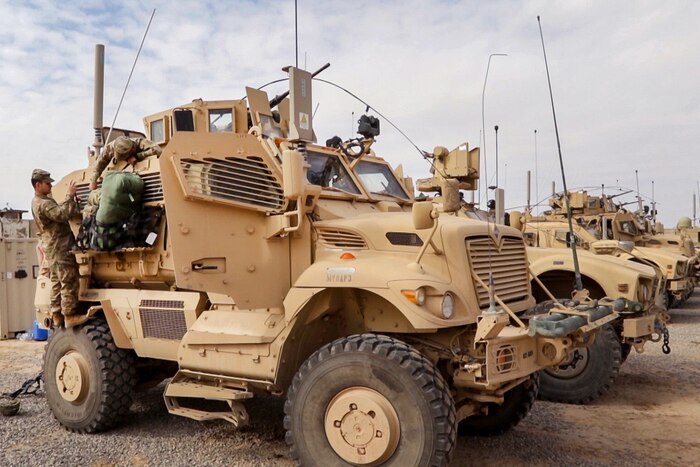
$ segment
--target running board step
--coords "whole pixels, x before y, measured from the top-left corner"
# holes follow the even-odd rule
[[[217,386],[216,382],[194,380],[178,372],[167,386],[164,395],[165,403],[169,413],[201,421],[219,419],[227,421],[239,428],[248,425],[249,418],[245,407],[240,400],[253,398],[253,393],[242,389]],[[179,398],[190,398],[223,401],[229,405],[231,411],[210,411],[180,406]]]

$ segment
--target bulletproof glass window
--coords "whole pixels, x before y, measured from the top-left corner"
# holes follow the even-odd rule
[[[193,114],[191,110],[174,110],[175,131],[195,131],[194,123]]]
[[[620,221],[619,224],[619,230],[627,234],[634,235],[638,235],[639,233],[637,227],[634,222],[634,221],[629,220],[627,221]]]
[[[164,123],[164,119],[161,119],[150,122],[150,139],[155,142],[159,143],[165,141]]]
[[[209,132],[233,132],[234,130],[233,126],[232,109],[211,109],[209,112]]]
[[[405,200],[408,200],[408,196],[391,170],[387,165],[361,160],[357,165],[355,170],[361,181],[370,193],[374,194],[391,196]]]
[[[533,232],[527,232],[523,233],[523,238],[526,245],[534,247],[537,246],[537,234]]]
[[[332,155],[312,152],[308,152],[307,157],[307,161],[310,166],[307,173],[307,178],[309,183],[323,187],[355,194],[361,194],[359,189],[338,157]]]
[[[571,247],[571,237],[572,233],[566,230],[556,230],[555,233],[555,239],[560,242],[566,243],[567,246]],[[582,241],[580,237],[574,233],[573,235],[576,240],[576,246],[582,246]]]

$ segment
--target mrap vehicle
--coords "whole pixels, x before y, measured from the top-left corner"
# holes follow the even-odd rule
[[[486,223],[458,217],[458,183],[445,182],[451,203],[414,202],[411,183],[371,150],[380,125],[374,117],[361,117],[358,140],[317,145],[312,123],[312,73],[289,67],[290,95],[269,100],[265,92],[248,87],[246,100],[196,101],[145,117],[145,133],[97,127],[94,158],[103,141],[118,135],[145,136],[161,145],[163,153],[138,162],[134,169],[145,182],[137,224],[127,244],[110,250],[87,249],[75,252],[80,269],[80,320],[56,329],[47,345],[44,364],[47,400],[56,419],[70,431],[94,432],[111,428],[127,413],[137,390],[169,378],[163,395],[169,412],[198,420],[223,419],[241,427],[249,420],[244,401],[262,393],[286,397],[284,423],[292,456],[302,465],[447,465],[450,460],[458,433],[498,434],[512,427],[528,413],[538,390],[537,370],[559,363],[574,349],[589,344],[597,328],[618,316],[609,306],[566,308],[532,318],[519,317],[534,306],[522,233],[502,225],[496,232]],[[91,167],[71,172],[53,189],[59,198],[71,180],[77,181],[80,205],[87,203]],[[48,288],[44,279],[37,295],[37,312],[48,319]],[[455,149],[464,164],[479,160],[466,146]],[[221,407],[198,403],[217,400]],[[79,234],[78,218],[71,224]],[[118,163],[107,170],[122,170]]]

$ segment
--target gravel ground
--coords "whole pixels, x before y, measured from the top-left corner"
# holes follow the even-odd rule
[[[672,355],[663,355],[659,344],[648,344],[644,354],[632,354],[622,368],[619,378],[611,391],[593,404],[586,406],[571,406],[538,401],[529,416],[508,434],[492,438],[459,438],[452,465],[539,465],[544,466],[577,465],[585,466],[616,465],[645,466],[700,465],[700,291],[681,309],[672,310],[671,339]],[[95,435],[80,435],[67,432],[53,419],[41,391],[35,396],[22,396],[20,413],[13,417],[0,417],[0,466],[58,465],[85,466],[180,466],[203,465],[262,466],[292,466],[284,439],[282,399],[260,398],[246,402],[251,419],[251,425],[239,431],[224,421],[199,422],[167,414],[162,398],[163,385],[141,395],[132,407],[130,419],[118,429]],[[12,391],[40,371],[44,342],[0,341],[0,392]]]

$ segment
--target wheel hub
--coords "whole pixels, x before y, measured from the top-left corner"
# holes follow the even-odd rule
[[[547,368],[545,371],[558,378],[573,378],[580,375],[585,369],[588,363],[589,355],[587,347],[582,349],[577,349],[570,353],[564,361],[558,365]]]
[[[56,366],[56,384],[60,394],[66,401],[73,402],[79,402],[83,400],[90,385],[87,361],[79,352],[74,351],[70,351],[61,357]]]
[[[325,430],[327,438],[332,448],[343,460],[356,465],[377,465],[388,459],[394,452],[398,444],[400,436],[400,426],[398,416],[393,406],[382,394],[369,388],[361,387],[353,387],[345,389],[336,395],[330,402],[326,411],[325,424]]]

